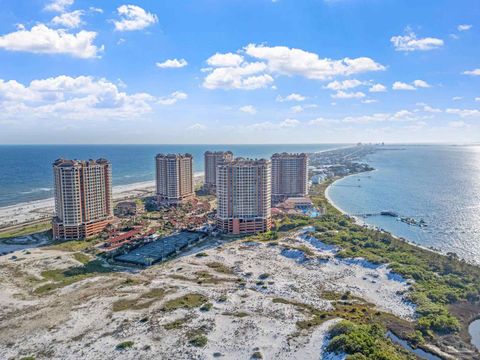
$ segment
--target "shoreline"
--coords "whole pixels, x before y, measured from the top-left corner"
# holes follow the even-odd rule
[[[392,232],[380,228],[375,225],[370,224],[358,217],[350,214],[335,203],[329,194],[329,188],[337,182],[346,178],[357,175],[370,172],[378,171],[378,169],[374,169],[374,170],[356,173],[340,177],[327,186],[325,190],[325,197],[331,206],[332,206],[342,214],[352,218],[357,225],[364,226],[371,229],[379,232],[386,233],[395,238],[401,241],[404,241],[409,244],[416,247],[426,250],[434,252],[440,255],[446,256],[447,252],[440,249],[426,247],[406,238],[397,235]],[[465,262],[476,266],[480,266],[480,264],[475,262],[470,261],[466,259],[460,258]]]
[[[31,201],[0,207],[0,230],[13,226],[26,225],[30,222],[36,222],[43,219],[47,219],[53,215],[54,207],[54,197]],[[155,188],[155,180],[138,182],[129,184],[117,185],[112,187],[112,197],[114,202],[136,197],[143,196],[153,193]],[[194,172],[194,182],[199,182],[204,175],[203,172]]]

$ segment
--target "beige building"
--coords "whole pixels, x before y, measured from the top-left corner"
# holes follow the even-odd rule
[[[101,232],[113,219],[111,172],[111,164],[105,159],[83,161],[58,159],[53,164],[53,168],[55,187],[55,216],[53,220],[53,230],[54,238],[63,240],[76,239],[85,239]]]
[[[205,185],[204,187],[206,191],[214,194],[216,190],[216,169],[218,165],[226,161],[233,161],[233,153],[230,151],[222,152],[224,151],[215,151],[217,152],[206,151],[204,155],[205,167],[204,166],[205,172]]]
[[[193,170],[193,157],[189,154],[158,154],[156,157],[156,191],[158,202],[168,205],[173,205],[191,201],[194,197]]]
[[[272,224],[271,213],[271,161],[262,159],[260,160],[254,160],[239,158],[235,160],[218,165],[217,170],[216,186],[217,200],[217,225],[222,231],[235,234],[261,232],[269,230]]]
[[[284,200],[290,197],[305,197],[308,193],[308,158],[307,154],[303,153],[289,154],[291,153],[277,153],[272,155],[271,159],[272,163],[272,202],[275,204]]]

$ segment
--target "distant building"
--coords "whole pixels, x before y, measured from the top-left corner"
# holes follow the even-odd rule
[[[158,154],[156,157],[156,192],[157,198],[160,203],[171,205],[179,204],[192,200],[194,196],[193,173],[193,157],[189,154]]]
[[[215,151],[217,152],[206,151],[204,155],[205,167],[204,166],[205,172],[205,185],[204,187],[207,192],[211,193],[215,193],[216,189],[216,169],[218,165],[226,161],[233,161],[233,153],[230,151],[222,152],[224,151]]]
[[[305,197],[308,193],[308,156],[304,153],[291,154],[287,153],[277,153],[272,155],[272,203],[278,203],[290,197]]]
[[[67,240],[72,239],[84,239],[99,233],[112,221],[113,217],[111,176],[111,164],[105,159],[83,161],[58,159],[53,164],[53,168],[55,187],[55,216],[53,220],[53,234],[55,239]]]
[[[217,200],[217,225],[222,231],[234,234],[262,232],[269,230],[272,224],[271,215],[271,161],[262,159],[260,160],[254,160],[239,158],[235,160],[218,165],[217,170],[216,186]]]

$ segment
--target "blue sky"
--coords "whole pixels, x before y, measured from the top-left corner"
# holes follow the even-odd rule
[[[480,142],[480,5],[478,0],[421,0],[251,0],[139,1],[40,0],[20,1],[2,0],[0,15],[0,143],[332,143],[365,141],[408,142]]]

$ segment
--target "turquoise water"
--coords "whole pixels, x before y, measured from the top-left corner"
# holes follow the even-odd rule
[[[52,162],[58,157],[84,159],[104,157],[112,162],[113,185],[122,185],[145,181],[154,180],[154,156],[158,153],[163,152],[167,153],[188,152],[194,156],[194,172],[203,171],[203,153],[207,150],[232,150],[236,156],[253,157],[270,157],[273,153],[282,151],[297,152],[313,152],[335,148],[343,145],[321,144],[314,145],[156,145],[11,145],[0,146],[0,207],[29,201],[49,198],[53,197],[52,170]]]
[[[387,151],[379,151],[368,156],[365,160],[377,170],[348,177],[334,183],[328,190],[328,195],[337,206],[350,214],[378,213],[387,210],[396,211],[400,216],[411,217],[417,220],[424,219],[428,227],[423,228],[406,224],[392,217],[384,216],[374,216],[361,219],[367,223],[384,229],[396,235],[423,246],[437,248],[444,252],[456,252],[460,257],[473,262],[480,263],[480,146],[459,146],[434,145],[430,146],[405,146],[385,147]]]

